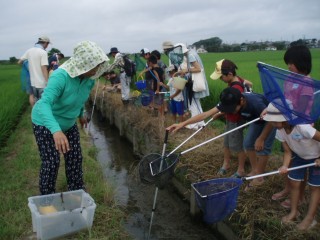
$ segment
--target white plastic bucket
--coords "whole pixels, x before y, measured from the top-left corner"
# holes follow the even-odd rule
[[[173,81],[172,83],[174,88],[178,89],[183,90],[187,81],[186,79],[179,77],[175,77],[174,76]]]

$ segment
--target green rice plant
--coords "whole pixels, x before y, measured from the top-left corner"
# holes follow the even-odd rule
[[[262,86],[258,70],[256,66],[258,61],[266,63],[280,68],[287,69],[283,58],[285,51],[257,51],[253,52],[247,52],[215,53],[211,53],[199,54],[202,60],[204,65],[206,75],[210,90],[210,96],[202,100],[202,106],[204,110],[208,110],[217,104],[219,100],[219,95],[222,90],[226,87],[226,84],[219,80],[214,80],[210,79],[210,75],[211,75],[215,68],[216,62],[222,59],[228,59],[234,62],[238,66],[237,75],[252,82],[254,92],[263,93]],[[320,72],[315,66],[320,66],[320,49],[311,49],[312,59],[313,63],[313,67],[311,75],[314,79],[320,79]]]
[[[216,62],[222,59],[228,59],[234,62],[238,66],[237,75],[252,82],[254,92],[263,93],[259,74],[257,66],[257,62],[263,62],[280,68],[287,69],[283,58],[285,51],[253,51],[251,52],[237,52],[215,53],[209,53],[199,54],[204,66],[205,71],[207,80],[209,85],[210,92],[210,96],[205,98],[201,100],[203,109],[205,111],[215,106],[219,101],[219,97],[220,93],[226,86],[226,84],[219,80],[213,80],[209,77],[213,72],[215,68]],[[313,69],[310,75],[315,79],[320,79],[320,72],[315,66],[320,66],[320,49],[311,49],[312,58],[313,64]],[[166,55],[162,55],[162,60],[168,65],[168,58]]]
[[[1,121],[0,128],[0,144],[2,145],[6,140],[15,126],[17,122],[19,117],[26,106],[28,102],[28,98],[26,93],[21,90],[20,77],[19,75],[20,71],[20,67],[13,65],[0,65],[0,69],[1,73],[0,78],[0,87],[2,94],[0,94],[0,123]]]

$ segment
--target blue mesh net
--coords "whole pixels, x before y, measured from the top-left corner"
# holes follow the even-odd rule
[[[239,190],[240,185],[242,184],[242,180],[237,178],[220,178],[218,179],[213,179],[202,182],[192,184],[196,194],[196,200],[197,204],[203,213],[203,221],[209,224],[215,223],[221,221],[226,217],[233,212],[236,207]]]
[[[319,106],[320,100],[320,81],[311,78],[303,75],[297,74],[292,72],[259,62],[257,65],[258,67],[263,89],[265,97],[277,107],[291,125],[314,123],[320,117],[320,110]]]
[[[180,66],[181,65],[183,61],[184,55],[182,51],[182,47],[180,46],[178,46],[174,48],[168,53],[168,56],[171,62],[171,64],[178,66]]]
[[[32,93],[32,91],[30,79],[29,67],[28,60],[25,60],[22,65],[21,74],[20,73],[21,87],[22,91],[24,91],[28,93]]]

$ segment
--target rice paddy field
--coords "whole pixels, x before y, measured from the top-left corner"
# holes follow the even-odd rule
[[[28,95],[21,90],[20,77],[20,67],[16,65],[0,65],[0,87],[1,91],[0,98],[0,133],[0,144],[2,145],[10,134],[11,130],[13,129],[17,122],[19,117],[27,105],[28,103]]]
[[[262,88],[259,75],[258,69],[256,66],[258,61],[266,63],[280,68],[287,69],[287,67],[283,59],[285,51],[258,51],[254,52],[243,52],[221,53],[213,53],[199,54],[203,62],[206,74],[210,89],[210,97],[206,99],[203,99],[202,104],[204,110],[208,110],[218,102],[219,93],[226,87],[226,84],[219,80],[211,80],[210,76],[214,70],[216,62],[222,59],[228,59],[232,61],[236,64],[238,68],[237,75],[252,82],[253,84],[253,91],[258,93],[262,93]],[[320,49],[311,49],[312,59],[312,63],[313,67],[312,69],[311,76],[315,79],[320,80]]]

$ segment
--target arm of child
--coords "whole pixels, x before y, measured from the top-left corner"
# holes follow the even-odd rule
[[[219,112],[219,109],[216,107],[213,108],[207,111],[197,115],[193,117],[188,119],[185,121],[178,124],[174,124],[166,128],[169,132],[173,132],[173,133],[177,131],[187,125],[194,123],[196,123],[205,119],[209,117],[214,115]]]
[[[267,122],[267,123],[264,127],[259,137],[256,139],[255,144],[255,149],[256,151],[260,151],[264,149],[264,142],[266,138],[267,138],[273,129],[273,127],[271,123],[272,122]]]
[[[176,97],[177,95],[181,93],[181,90],[180,89],[176,89],[176,91],[172,96],[171,94],[170,99],[172,99]]]
[[[279,168],[279,172],[282,174],[284,174],[288,172],[288,168],[290,164],[292,156],[292,152],[289,146],[286,142],[282,142],[282,145],[284,150],[283,161],[283,165]]]

